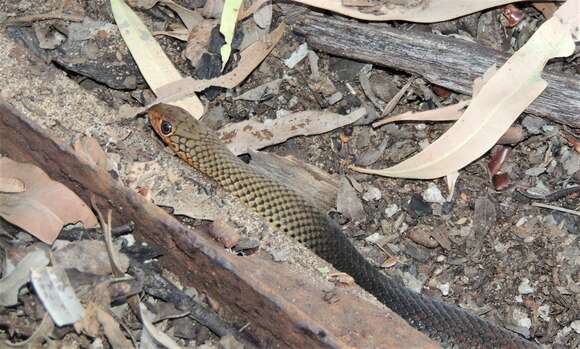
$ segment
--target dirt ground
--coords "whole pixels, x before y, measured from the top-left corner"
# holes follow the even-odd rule
[[[291,155],[335,176],[348,179],[365,211],[355,218],[333,209],[329,214],[341,225],[362,254],[386,273],[401,280],[408,287],[469,310],[551,348],[578,348],[580,344],[580,216],[531,205],[535,202],[576,210],[580,209],[579,191],[548,202],[544,194],[580,184],[580,154],[563,135],[576,131],[548,120],[524,114],[515,122],[523,131],[523,138],[515,144],[498,146],[462,170],[451,200],[444,179],[426,181],[389,178],[359,174],[348,169],[349,165],[375,154],[381,155],[368,166],[381,169],[396,164],[432,142],[450,127],[451,123],[402,123],[373,129],[369,124],[345,127],[322,135],[295,138],[263,150],[283,156]],[[36,26],[24,25],[1,28],[8,38],[29,48],[33,59],[52,64],[95,98],[91,103],[104,105],[91,126],[72,120],[75,106],[67,106],[69,111],[38,120],[43,126],[68,137],[78,133],[89,133],[97,139],[113,163],[113,171],[131,188],[150,188],[154,201],[180,216],[181,220],[194,225],[227,214],[230,222],[249,235],[249,241],[282,262],[307,266],[315,273],[327,265],[308,251],[286,240],[274,237],[272,231],[240,207],[238,202],[205,178],[172,157],[151,130],[144,117],[123,117],[121,112],[140,107],[153,98],[119,35],[111,34],[97,46],[108,48],[87,54],[87,42],[61,45],[54,49],[41,49],[35,35]],[[365,64],[316,52],[321,79],[314,81],[308,58],[291,68],[283,63],[305,40],[288,30],[281,42],[243,84],[230,91],[220,89],[204,95],[207,113],[204,121],[214,127],[248,119],[263,120],[281,117],[286,111],[325,110],[345,114],[359,107],[374,108],[360,84],[359,75]],[[425,110],[468,98],[428,83],[418,76],[391,115],[411,110]],[[542,22],[539,12],[529,5],[518,5],[528,20],[516,30],[495,30],[487,37],[475,36],[481,44],[514,50]],[[373,67],[370,82],[378,96],[385,104],[412,77],[406,73]],[[77,0],[68,3],[68,9],[99,21],[100,31],[106,24],[115,25],[106,2]],[[0,16],[21,16],[47,12],[56,8],[58,1],[48,1],[40,7],[33,1],[0,3]],[[199,73],[180,55],[186,43],[162,35],[157,39],[184,75]],[[276,79],[282,79],[278,91],[257,101],[245,101],[234,97]],[[500,172],[506,182],[499,183],[490,176],[489,165],[497,152],[509,152]],[[481,26],[485,17],[494,29],[505,20],[500,9],[492,9],[473,20]],[[580,58],[554,63],[551,69],[580,74]],[[166,12],[153,9],[140,13],[156,24],[172,21]],[[408,30],[441,30],[441,25],[421,25]],[[116,57],[114,69],[105,66],[110,56]],[[35,99],[42,100],[46,92],[37,91]],[[543,197],[533,199],[530,193],[540,193]],[[15,94],[20,109],[25,103]],[[192,6],[196,1],[177,1]],[[402,23],[393,23],[398,27],[411,27]],[[328,102],[334,94],[339,101]],[[448,23],[458,27],[459,20]],[[67,93],[64,85],[59,93]]]

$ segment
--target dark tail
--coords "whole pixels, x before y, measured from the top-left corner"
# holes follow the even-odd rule
[[[380,272],[367,261],[355,248],[335,225],[331,224],[334,228],[330,244],[335,245],[330,249],[328,256],[323,256],[340,271],[350,274],[355,280],[357,284],[366,290],[420,331],[444,345],[459,348],[510,348],[519,349],[540,348],[536,344],[526,340],[515,334],[488,321],[482,319],[453,305],[444,303],[413,292]]]

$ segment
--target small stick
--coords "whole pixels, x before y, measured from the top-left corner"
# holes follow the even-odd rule
[[[64,20],[74,22],[82,22],[85,17],[77,15],[72,15],[56,12],[50,12],[48,13],[38,14],[34,15],[30,15],[15,17],[10,18],[5,21],[5,25],[13,25],[26,24],[34,22],[41,21],[56,19]]]
[[[532,206],[543,208],[551,209],[554,210],[571,214],[575,215],[580,216],[580,211],[577,211],[560,207],[546,204],[538,203],[532,203]]]
[[[519,188],[517,190],[519,193],[530,199],[535,200],[545,200],[549,202],[558,200],[572,194],[576,192],[580,192],[580,185],[570,187],[561,189],[550,193],[545,195],[541,195],[530,193],[526,191]]]
[[[408,81],[397,93],[387,104],[382,112],[381,117],[384,117],[391,113],[399,102],[400,100],[407,91],[415,79],[415,77],[411,77]]]

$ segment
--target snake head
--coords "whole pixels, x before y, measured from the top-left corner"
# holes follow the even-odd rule
[[[200,125],[198,121],[190,114],[185,110],[179,107],[172,105],[160,103],[155,105],[148,110],[149,120],[152,127],[162,140],[175,151],[179,152],[179,148],[180,141],[183,142],[183,139],[190,139],[199,131]]]

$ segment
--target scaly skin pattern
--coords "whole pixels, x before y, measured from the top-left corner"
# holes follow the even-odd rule
[[[446,347],[462,348],[540,348],[536,345],[498,326],[451,305],[418,294],[406,288],[378,271],[360,254],[330,219],[306,199],[290,188],[258,173],[228,150],[215,133],[202,125],[184,110],[178,107],[159,103],[148,111],[151,125],[167,145],[171,147],[180,158],[216,182],[227,191],[239,198],[244,205],[276,229],[283,232],[307,247],[341,271],[350,274],[358,284],[415,327]]]

